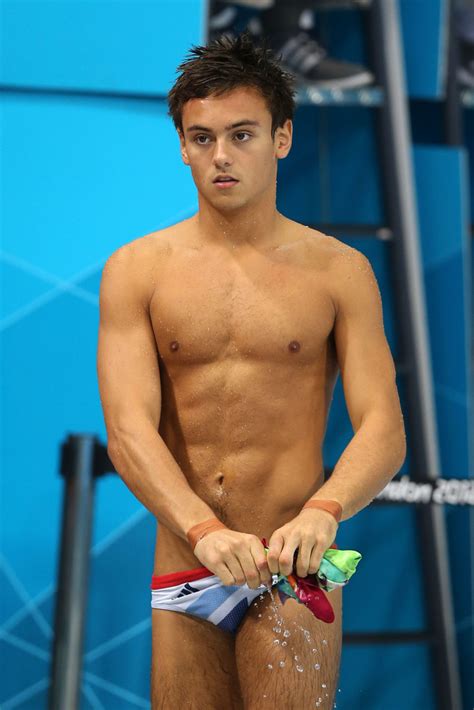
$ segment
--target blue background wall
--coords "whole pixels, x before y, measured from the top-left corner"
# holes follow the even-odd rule
[[[2,187],[3,368],[2,535],[0,562],[0,706],[5,710],[46,708],[63,485],[58,473],[59,445],[69,432],[95,432],[106,442],[95,371],[99,281],[105,258],[121,244],[189,216],[198,206],[190,175],[179,159],[177,138],[160,96],[170,87],[175,69],[191,43],[203,38],[204,7],[198,0],[131,2],[8,2],[4,2],[4,44],[2,114],[4,181]],[[474,118],[467,115],[467,151],[433,145],[416,147],[414,153],[443,476],[473,476],[472,454],[467,448],[472,370],[469,363],[472,256],[467,229],[474,197],[467,175],[474,156]],[[117,477],[108,476],[97,482],[83,687],[81,708],[125,710],[149,707],[150,637],[149,581],[152,569],[155,521]],[[373,112],[370,108],[299,108],[295,123],[295,144],[290,157],[281,164],[279,206],[285,214],[304,223],[335,222],[384,223]],[[372,506],[341,526],[339,544],[364,551],[364,564],[345,597],[345,631],[413,630],[425,627],[423,595],[430,593],[416,575],[401,589],[400,581],[409,565],[421,559],[412,507]],[[434,708],[428,647],[397,645],[383,648],[384,665],[380,665],[380,647],[346,646],[343,653],[337,707],[358,710]],[[443,3],[401,2],[411,95],[439,98],[443,67],[436,48],[442,45]],[[466,568],[473,528],[466,509],[445,509],[451,544],[454,585],[457,634],[460,647],[466,707],[472,707],[472,590]],[[346,240],[369,256],[381,286],[386,331],[395,359],[398,345],[390,270],[390,246],[368,237]],[[323,28],[336,56],[358,59],[365,57],[358,15],[338,12]],[[325,442],[325,463],[333,466],[352,433],[338,381]],[[414,27],[421,24],[427,33],[423,56],[416,53]],[[388,551],[394,564],[379,574]],[[404,404],[403,376],[398,383]],[[409,456],[402,472],[409,472]]]

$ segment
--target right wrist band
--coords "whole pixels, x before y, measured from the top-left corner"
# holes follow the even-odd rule
[[[211,532],[223,529],[227,529],[227,526],[220,521],[216,516],[193,526],[187,531],[186,535],[190,545],[193,550],[198,542],[205,536]]]

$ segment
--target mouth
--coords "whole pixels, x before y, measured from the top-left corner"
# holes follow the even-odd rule
[[[213,182],[217,188],[222,189],[227,189],[232,187],[236,185],[239,181],[231,176],[223,175],[215,178]]]

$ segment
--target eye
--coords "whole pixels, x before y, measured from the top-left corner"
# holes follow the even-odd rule
[[[244,142],[250,138],[251,134],[245,131],[240,131],[234,135],[234,138],[236,138],[238,143],[239,142]]]
[[[206,145],[210,137],[204,134],[198,134],[194,139],[194,141],[200,145]]]

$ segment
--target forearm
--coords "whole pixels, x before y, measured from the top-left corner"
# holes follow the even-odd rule
[[[350,518],[369,504],[401,468],[406,454],[405,434],[403,426],[394,427],[390,422],[384,422],[374,414],[366,419],[354,435],[339,459],[330,477],[311,499],[332,499],[340,503],[343,509],[342,520]]]
[[[186,531],[196,524],[215,516],[214,511],[200,498],[194,493],[182,471],[161,437],[150,422],[145,421],[131,428],[116,434],[112,440],[109,436],[108,454],[117,471],[129,489],[154,516],[174,533],[186,540]]]

